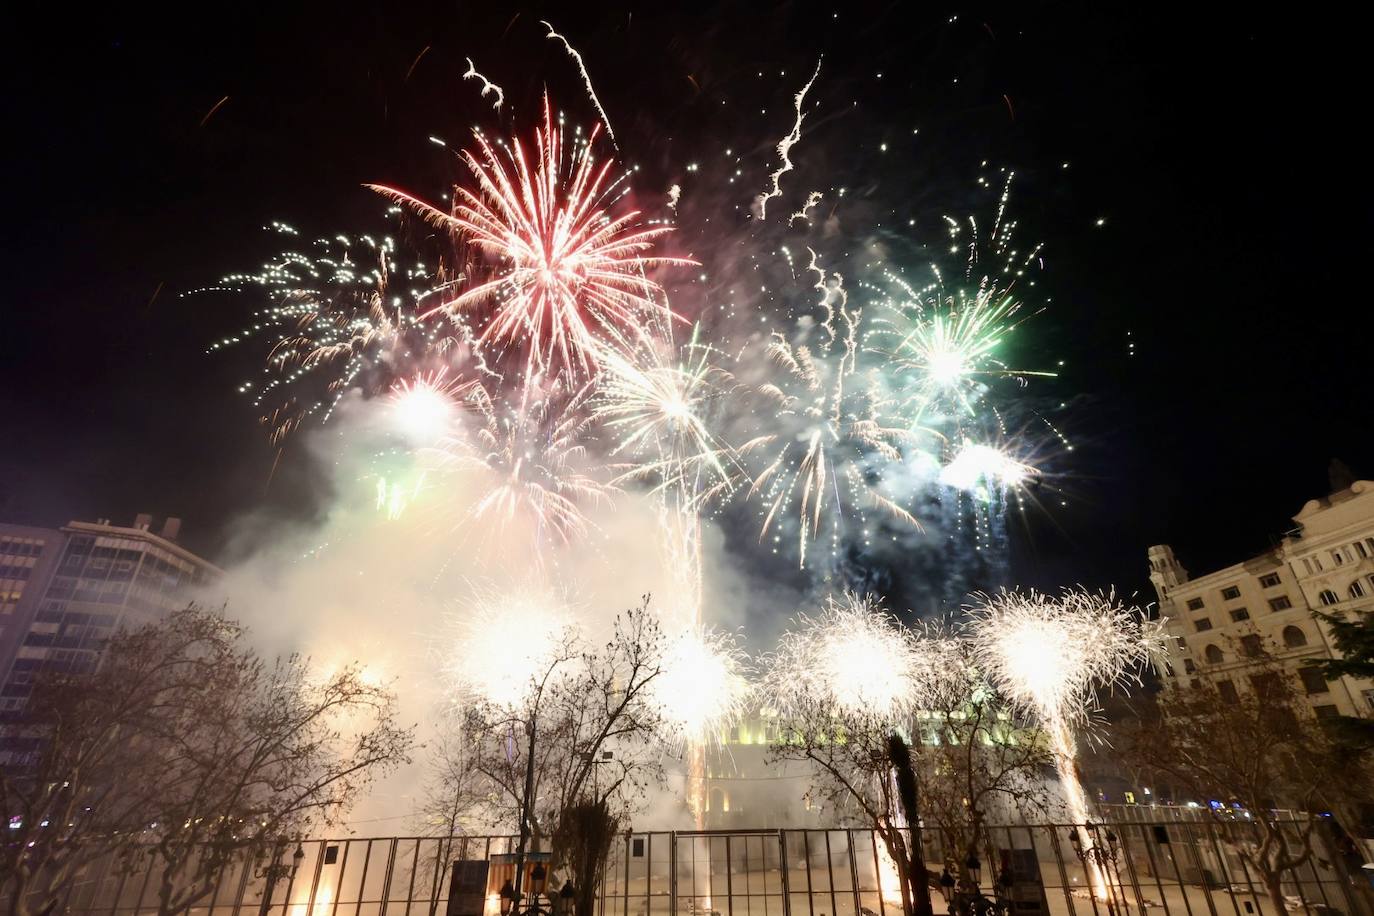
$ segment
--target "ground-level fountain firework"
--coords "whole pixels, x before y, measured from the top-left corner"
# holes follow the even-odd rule
[[[593,91],[580,57],[572,51],[600,123],[585,131],[547,95],[533,120],[511,115],[496,132],[475,127],[452,193],[430,198],[396,185],[369,185],[391,222],[385,233],[344,233],[273,257],[259,272],[230,275],[211,289],[259,298],[253,318],[211,350],[260,347],[265,369],[243,385],[281,448],[333,422],[345,441],[330,448],[366,452],[362,484],[375,493],[379,524],[408,525],[427,540],[428,586],[450,615],[416,635],[437,667],[448,707],[474,702],[517,709],[555,666],[591,657],[606,638],[607,610],[630,605],[646,590],[663,639],[648,697],[664,751],[687,760],[685,808],[701,823],[706,749],[748,714],[786,719],[798,696],[882,716],[892,729],[913,733],[912,716],[972,684],[958,646],[970,646],[983,680],[1012,699],[1051,736],[1072,819],[1089,817],[1072,756],[1094,694],[1148,659],[1153,637],[1134,612],[1078,591],[1057,598],[1004,593],[940,632],[915,627],[868,586],[868,566],[951,535],[943,519],[967,519],[968,533],[992,554],[1001,516],[1047,482],[1035,441],[1068,442],[1042,413],[1020,401],[1052,372],[1025,347],[1010,355],[1009,342],[1043,305],[1027,300],[1043,261],[1040,245],[1020,246],[1008,208],[1011,173],[978,178],[992,209],[941,221],[935,255],[905,256],[872,226],[836,228],[844,189],[794,187],[817,70],[793,98],[795,123],[776,150],[764,187],[741,198],[731,187],[642,187]],[[748,603],[719,584],[723,540],[741,557],[784,558],[796,615],[774,647],[759,644]],[[661,576],[648,574],[608,544],[650,547]],[[503,90],[469,65],[502,116]],[[336,418],[349,411],[369,417],[362,436]],[[338,544],[326,544],[301,562],[314,563]],[[724,212],[746,213],[724,232]]]

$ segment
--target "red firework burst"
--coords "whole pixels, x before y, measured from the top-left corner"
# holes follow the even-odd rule
[[[480,337],[483,344],[524,351],[526,385],[541,377],[565,372],[587,380],[599,371],[598,349],[608,344],[624,348],[673,318],[661,286],[649,278],[648,271],[664,265],[695,265],[693,260],[651,255],[657,241],[672,230],[671,226],[646,224],[637,210],[612,215],[623,179],[611,179],[612,161],[598,162],[592,152],[598,128],[585,140],[573,140],[568,151],[545,97],[543,127],[535,131],[533,162],[518,139],[498,149],[477,132],[478,155],[466,150],[462,156],[476,181],[476,190],[455,187],[453,212],[447,214],[397,189],[373,185],[373,189],[417,211],[437,225],[454,230],[462,240],[484,253],[496,268],[436,310],[467,311],[490,305]]]

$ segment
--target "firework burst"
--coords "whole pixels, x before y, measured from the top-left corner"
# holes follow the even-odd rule
[[[1090,722],[1096,690],[1118,686],[1139,677],[1138,670],[1158,655],[1163,646],[1163,631],[1157,622],[1145,621],[1137,610],[1121,606],[1113,595],[1097,595],[1081,589],[1069,589],[1056,597],[1037,592],[1000,592],[971,610],[966,629],[975,661],[993,685],[1015,705],[1038,718],[1047,733],[1072,823],[1083,825],[1089,820],[1088,800],[1077,771],[1077,731]],[[1105,899],[1111,891],[1101,868],[1092,863],[1088,873],[1096,896]],[[1080,826],[1078,839],[1085,849],[1092,848],[1095,839]]]
[[[514,706],[524,699],[537,681],[559,662],[561,655],[570,655],[579,635],[574,614],[563,599],[553,592],[524,587],[504,591],[488,586],[475,587],[469,599],[453,613],[450,622],[452,637],[446,644],[441,664],[460,698],[485,701],[500,706]],[[521,638],[512,640],[511,633],[519,633]]]
[[[763,466],[750,474],[748,493],[761,499],[764,507],[760,538],[766,538],[789,512],[797,521],[799,564],[805,567],[809,549],[829,519],[833,553],[837,553],[848,513],[853,515],[854,528],[868,535],[867,512],[874,510],[914,526],[916,517],[883,490],[883,467],[902,460],[903,446],[913,441],[913,431],[908,422],[887,413],[894,405],[871,374],[859,371],[857,340],[859,313],[840,305],[837,310],[844,327],[839,338],[822,339],[817,350],[806,344],[794,344],[776,332],[767,343],[767,358],[778,379],[756,389],[763,403],[758,412],[769,418],[769,430],[741,445],[740,452]],[[832,327],[822,323],[823,333]]]
[[[1055,597],[1038,592],[1000,592],[971,609],[966,629],[980,669],[1016,705],[1043,718],[1054,718],[1081,725],[1088,722],[1096,689],[1113,687],[1136,677],[1140,666],[1150,661],[1162,646],[1159,626],[1142,618],[1139,611],[1121,605],[1114,596],[1070,589]]]
[[[741,718],[747,709],[753,691],[747,678],[748,662],[737,638],[732,634],[697,625],[685,629],[669,640],[661,670],[655,681],[655,697],[671,727],[673,735],[685,743],[698,745],[720,740],[723,730]]]
[[[447,367],[430,372],[422,373],[413,378],[400,381],[393,386],[390,398],[390,409],[397,428],[407,441],[423,445],[431,443],[444,434],[457,415],[460,407],[467,395],[478,387],[478,383],[450,376]]]
[[[675,503],[692,508],[730,485],[734,459],[730,448],[711,431],[706,418],[714,405],[731,390],[730,374],[712,363],[713,348],[700,342],[695,333],[677,361],[663,358],[667,345],[648,345],[638,348],[634,359],[613,352],[604,355],[605,372],[601,378],[593,410],[605,430],[617,439],[610,457],[622,460],[622,478],[652,481],[654,492],[672,492]]]
[[[543,126],[535,132],[532,156],[518,140],[498,147],[477,132],[478,153],[464,152],[463,158],[476,182],[476,190],[456,187],[452,214],[443,212],[403,192],[383,186],[370,187],[451,231],[490,263],[490,273],[435,309],[460,314],[486,309],[480,340],[498,351],[524,350],[524,384],[567,372],[581,382],[595,377],[606,342],[628,350],[649,334],[648,325],[673,320],[661,287],[647,275],[661,266],[695,264],[688,259],[652,255],[652,251],[672,227],[645,223],[637,210],[612,214],[614,203],[628,192],[623,176],[612,179],[613,162],[598,162],[593,152],[598,129],[567,144],[546,97]]]
[[[873,597],[847,594],[841,598],[829,597],[816,615],[799,614],[769,659],[761,688],[768,704],[785,713],[801,704],[814,703],[847,713],[874,714],[896,722],[919,706],[928,668],[915,634],[888,612]]]
[[[587,505],[607,503],[615,489],[582,467],[588,460],[584,439],[593,419],[584,408],[592,390],[588,385],[570,393],[558,385],[515,407],[494,400],[484,387],[476,386],[465,396],[466,420],[458,434],[443,438],[433,452],[436,472],[469,480],[472,487],[466,508],[455,523],[458,530],[483,522],[501,533],[522,522],[532,534],[532,563],[541,564],[546,546],[566,544],[584,538],[592,526],[583,511]]]
[[[263,382],[245,381],[237,390],[251,396],[275,442],[279,442],[310,418],[327,419],[344,394],[355,386],[368,395],[386,391],[400,375],[414,367],[418,354],[442,352],[464,337],[462,325],[422,327],[418,317],[430,297],[440,296],[454,284],[418,260],[407,260],[390,237],[340,235],[315,241],[306,252],[286,251],[271,259],[258,272],[228,275],[213,287],[190,291],[185,296],[225,291],[269,298],[273,304],[256,312],[247,327],[210,345],[210,351],[261,341],[266,348]],[[270,227],[277,235],[296,237],[297,231],[278,222]]]

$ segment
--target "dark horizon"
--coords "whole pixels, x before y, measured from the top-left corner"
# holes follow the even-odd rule
[[[256,513],[297,521],[318,512],[324,498],[300,454],[287,454],[268,488],[275,455],[252,409],[233,390],[249,362],[203,352],[244,318],[248,307],[178,295],[273,253],[259,227],[279,219],[317,236],[374,216],[380,208],[361,183],[386,179],[436,189],[448,172],[430,135],[461,141],[464,124],[489,114],[464,72],[467,56],[523,100],[548,87],[591,119],[579,80],[536,22],[548,17],[582,52],[602,101],[650,170],[678,153],[667,133],[692,134],[707,116],[698,98],[757,98],[744,74],[767,67],[800,73],[825,54],[824,111],[837,115],[846,92],[864,100],[853,130],[866,141],[914,123],[926,138],[902,187],[914,203],[951,198],[984,158],[1026,174],[1018,201],[1029,232],[1049,242],[1044,286],[1055,302],[1029,331],[1064,373],[1047,391],[1076,405],[1066,432],[1076,450],[1053,458],[1067,506],[1050,505],[1012,536],[1012,581],[1042,587],[1078,582],[1153,598],[1146,575],[1146,547],[1168,542],[1194,574],[1236,562],[1267,549],[1306,501],[1327,494],[1328,461],[1342,458],[1358,478],[1374,478],[1374,425],[1369,422],[1370,311],[1351,275],[1369,248],[1370,195],[1345,136],[1359,129],[1359,28],[1346,21],[1248,11],[1249,19],[1194,8],[1186,18],[1158,10],[1105,11],[1032,4],[1008,12],[912,14],[898,4],[848,4],[833,21],[828,7],[786,2],[764,10],[607,6],[575,16],[552,3],[481,8],[435,3],[390,18],[379,8],[221,9],[214,28],[145,11],[104,11],[76,26],[48,10],[5,62],[11,204],[5,232],[6,319],[1,339],[0,521],[50,525],[105,516],[126,524],[138,512],[184,517],[184,543],[216,560],[237,519]],[[775,110],[761,134],[781,136],[795,78],[769,84]]]

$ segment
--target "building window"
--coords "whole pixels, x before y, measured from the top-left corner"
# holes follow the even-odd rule
[[[1257,634],[1248,634],[1241,637],[1240,642],[1242,652],[1246,657],[1253,658],[1259,657],[1263,652],[1262,648],[1261,637]]]
[[[1352,599],[1365,597],[1365,591],[1361,583],[1357,580],[1352,583],[1349,589],[1349,595]]]
[[[1279,585],[1281,581],[1278,573],[1271,573],[1260,577],[1259,584],[1264,588],[1271,588]]]
[[[1262,702],[1269,702],[1275,699],[1281,699],[1285,695],[1280,692],[1284,685],[1280,674],[1276,672],[1267,672],[1250,677],[1252,690]]]
[[[1204,602],[1202,598],[1193,598],[1188,600],[1187,605],[1187,609],[1195,611],[1203,608]]]
[[[1299,669],[1299,675],[1307,694],[1311,695],[1330,692],[1327,681],[1319,670],[1313,667],[1304,667]]]
[[[1220,594],[1224,600],[1233,600],[1240,597],[1240,591],[1238,587],[1234,586],[1223,588]]]
[[[1346,560],[1343,550],[1336,549],[1338,550],[1331,550],[1330,553],[1333,562],[1336,566],[1340,566],[1344,564]]]
[[[1232,681],[1228,679],[1216,681],[1217,690],[1223,701],[1230,705],[1235,705],[1239,703],[1239,698],[1237,689]]]
[[[1305,647],[1308,643],[1306,636],[1302,629],[1294,625],[1291,625],[1284,628],[1282,632],[1282,636],[1285,646],[1291,648]]]
[[[1232,621],[1237,622],[1249,620],[1250,616],[1247,609],[1243,608],[1230,610],[1230,616]]]
[[[1293,608],[1291,600],[1288,596],[1284,595],[1269,600],[1269,605],[1272,611],[1276,612]]]
[[[1196,667],[1192,659],[1188,658],[1184,658],[1184,669],[1186,674],[1191,675],[1196,674]]]
[[[1363,542],[1355,542],[1353,546],[1357,555],[1362,559],[1366,559],[1369,558],[1370,554],[1369,550]]]
[[[1327,606],[1336,604],[1339,600],[1335,592],[1329,589],[1324,589],[1319,594],[1319,599],[1322,605]]]
[[[1329,705],[1317,705],[1313,707],[1315,715],[1319,719],[1331,719],[1339,717],[1337,706],[1328,704]]]
[[[1186,640],[1182,637],[1176,637],[1176,645],[1179,650],[1187,651],[1187,645]]]
[[[1195,622],[1195,627],[1198,632],[1203,632],[1212,629],[1212,624],[1209,618],[1198,618]]]
[[[1214,644],[1208,644],[1204,651],[1204,656],[1207,662],[1211,664],[1218,664],[1222,662],[1224,658],[1222,650]]]

